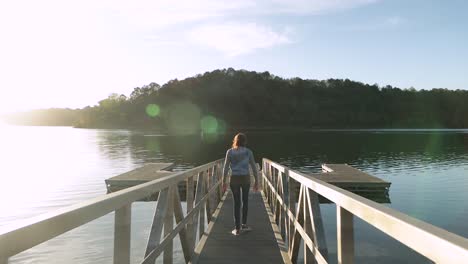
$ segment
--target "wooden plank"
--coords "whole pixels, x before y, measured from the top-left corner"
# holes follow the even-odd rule
[[[343,208],[337,205],[337,246],[338,264],[350,264],[354,263],[354,246],[353,215],[349,212]]]
[[[131,230],[131,204],[129,204],[115,211],[114,236],[114,253],[113,264],[130,264],[130,252]]]

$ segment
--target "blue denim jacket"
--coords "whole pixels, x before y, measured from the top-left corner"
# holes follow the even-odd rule
[[[223,173],[223,177],[226,179],[229,169],[230,168],[232,172],[231,175],[232,177],[246,175],[250,175],[249,170],[249,165],[251,166],[255,177],[255,182],[258,182],[258,174],[253,154],[251,150],[245,147],[240,147],[236,148],[232,148],[227,151],[224,166]]]

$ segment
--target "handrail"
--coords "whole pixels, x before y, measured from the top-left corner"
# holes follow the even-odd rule
[[[196,239],[195,235],[198,227],[198,216],[200,220],[200,234],[204,231],[205,206],[208,221],[221,198],[222,192],[221,183],[223,178],[221,174],[223,158],[186,171],[179,172],[165,177],[99,197],[24,221],[20,224],[0,228],[0,263],[8,263],[8,258],[48,240],[116,210],[115,248],[123,245],[129,249],[129,241],[120,241],[116,238],[121,236],[129,240],[131,207],[131,203],[159,192],[158,207],[156,211],[152,229],[162,228],[162,223],[156,221],[165,220],[165,227],[170,222],[171,230],[165,228],[164,232],[166,237],[172,230],[172,222],[175,216],[177,223],[183,222],[188,225],[178,230],[188,237],[183,247],[190,245],[190,249],[184,251],[187,260],[189,260],[195,246]],[[180,205],[180,200],[177,185],[183,181],[187,181],[187,203],[193,202],[187,208],[187,216],[194,217],[188,220],[184,220]],[[129,253],[123,256],[128,259],[123,261],[115,259],[123,253],[115,249],[114,252],[114,263],[129,263]],[[160,203],[163,197],[168,202]],[[193,186],[196,177],[196,187]],[[164,253],[165,260],[168,253]],[[147,247],[150,248],[150,240]],[[172,255],[168,259],[172,259]]]
[[[305,174],[291,170],[264,157],[263,162],[263,173],[264,189],[273,212],[277,217],[277,224],[284,226],[283,238],[288,241],[290,256],[294,261],[297,256],[298,245],[301,235],[305,245],[318,263],[326,263],[327,256],[323,256],[323,249],[324,237],[319,232],[323,232],[321,224],[320,210],[317,193],[336,204],[337,208],[338,263],[353,263],[354,253],[353,222],[353,215],[358,217],[436,263],[468,263],[468,239],[449,232],[357,195]],[[294,187],[292,179],[300,184],[296,211],[294,207]]]

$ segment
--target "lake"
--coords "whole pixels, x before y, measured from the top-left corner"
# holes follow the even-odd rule
[[[27,218],[86,200],[106,193],[105,179],[138,167],[149,162],[175,162],[177,170],[184,170],[223,157],[233,135],[207,137],[195,136],[167,136],[148,131],[78,129],[67,127],[26,127],[2,125],[0,140],[1,181],[0,204],[0,226],[11,224]],[[248,132],[248,145],[254,152],[257,162],[261,163],[261,158],[265,157],[302,172],[318,172],[322,163],[347,163],[368,173],[392,183],[390,190],[391,203],[385,205],[464,237],[468,237],[468,140],[468,130],[315,130],[295,132]],[[11,263],[112,263],[113,245],[113,213],[105,216],[11,258]],[[426,259],[356,218],[355,222],[356,256],[357,263],[428,263]],[[138,202],[133,204],[132,219],[132,262],[136,263],[142,260],[155,204]],[[326,236],[331,259],[336,257],[335,205],[322,205]],[[176,245],[175,260],[183,261],[181,248]]]

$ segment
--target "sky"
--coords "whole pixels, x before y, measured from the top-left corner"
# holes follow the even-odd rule
[[[0,0],[0,113],[55,107],[79,108],[95,104],[112,93],[129,95],[134,88],[154,82],[162,84],[172,79],[181,79],[217,69],[229,68],[264,71],[286,78],[297,77],[309,79],[347,78],[365,83],[396,86],[402,88],[430,89],[435,88],[468,89],[468,1],[460,0],[199,0],[135,0],[131,1],[113,0],[82,0],[78,1],[56,0]]]

